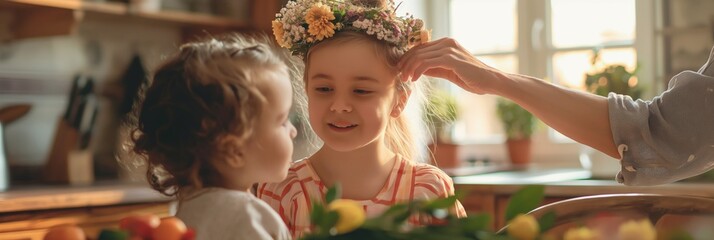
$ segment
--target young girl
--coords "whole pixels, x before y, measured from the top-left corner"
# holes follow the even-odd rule
[[[311,127],[324,144],[315,154],[292,165],[286,180],[279,184],[269,183],[260,184],[257,189],[257,196],[264,200],[280,214],[295,238],[299,237],[311,228],[309,216],[312,201],[322,199],[328,187],[338,183],[342,186],[342,197],[360,201],[368,216],[377,215],[393,204],[414,199],[430,199],[453,195],[453,181],[436,167],[414,161],[416,148],[403,112],[413,86],[398,80],[396,65],[400,56],[412,43],[419,42],[424,34],[421,21],[410,18],[399,18],[395,16],[392,6],[379,1],[332,2],[299,0],[288,3],[273,23],[275,35],[279,44],[302,57],[306,65],[304,80],[308,101],[308,111]],[[465,216],[465,211],[458,202],[451,211],[459,216]],[[411,223],[419,224],[418,219],[414,218]]]
[[[197,239],[289,239],[290,235],[280,218],[270,207],[247,191],[255,182],[279,182],[285,178],[291,159],[293,149],[292,140],[296,134],[296,130],[287,118],[292,102],[292,87],[284,51],[272,46],[267,38],[233,36],[225,40],[211,40],[182,45],[177,55],[169,59],[157,70],[141,104],[132,138],[134,144],[133,151],[143,157],[148,164],[147,177],[152,187],[165,195],[178,197],[179,203],[177,216],[196,231]]]

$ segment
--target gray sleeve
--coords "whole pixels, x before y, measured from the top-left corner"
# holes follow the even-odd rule
[[[612,93],[608,96],[610,120],[614,141],[620,151],[622,168],[617,177],[618,182],[628,185],[653,185],[669,183],[704,173],[714,167],[714,78],[705,74],[707,64],[699,72],[685,71],[672,78],[669,89],[651,101],[633,100],[629,97]]]

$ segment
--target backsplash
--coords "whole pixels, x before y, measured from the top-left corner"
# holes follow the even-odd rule
[[[119,86],[117,82],[127,67],[132,57],[137,53],[141,58],[147,71],[153,69],[165,55],[173,52],[181,38],[180,31],[177,27],[162,25],[130,25],[119,22],[85,21],[80,25],[77,34],[69,36],[39,38],[3,43],[0,47],[0,107],[21,103],[29,103],[33,107],[27,115],[6,127],[6,149],[10,165],[19,166],[41,166],[46,162],[58,122],[66,108],[71,81],[76,75],[81,73],[92,77],[96,80],[94,92],[98,100],[100,109],[90,145],[99,161],[113,161],[120,115],[116,113],[116,102],[110,98]]]

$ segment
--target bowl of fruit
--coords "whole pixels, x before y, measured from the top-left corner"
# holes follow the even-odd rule
[[[144,214],[142,215],[132,215],[121,219],[117,228],[108,228],[102,229],[96,237],[89,236],[78,226],[70,224],[65,224],[52,227],[46,234],[43,239],[46,240],[145,240],[157,239],[166,240],[195,240],[195,233],[193,229],[187,227],[184,222],[175,217],[171,217],[159,218],[158,216],[150,214]]]

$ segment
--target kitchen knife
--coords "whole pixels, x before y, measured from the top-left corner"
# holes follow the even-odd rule
[[[80,81],[83,77],[82,75],[76,75],[71,85],[70,92],[67,105],[63,119],[69,122],[74,108],[74,105]]]
[[[89,95],[93,94],[93,80],[90,76],[87,80],[83,87],[79,91],[77,95],[77,99],[74,101],[78,101],[76,109],[72,114],[70,123],[73,128],[78,129],[80,128],[82,119],[84,114],[84,112],[88,99]]]

